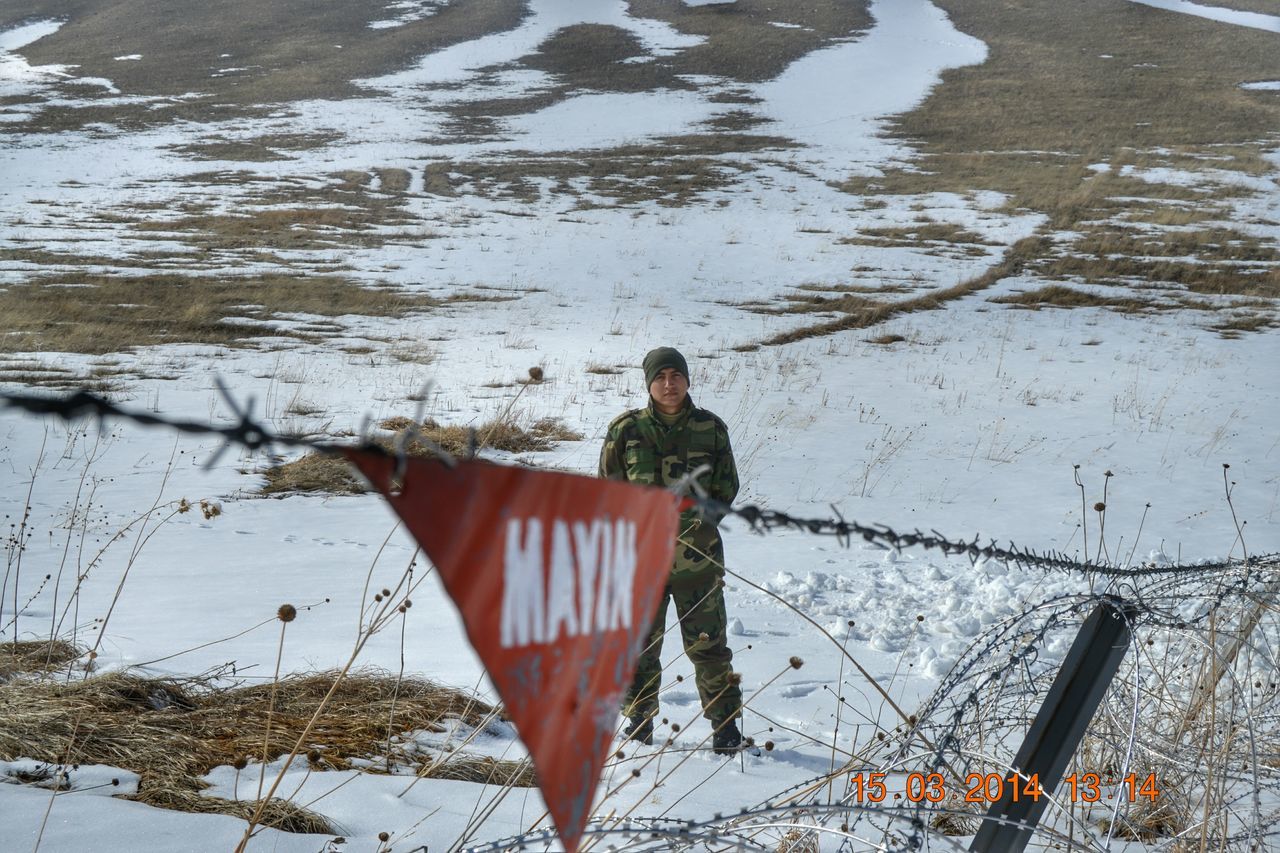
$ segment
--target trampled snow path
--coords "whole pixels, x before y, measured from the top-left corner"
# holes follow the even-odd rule
[[[876,4],[877,27],[861,39],[815,52],[759,91],[778,131],[808,145],[791,155],[811,176],[768,162],[697,207],[576,210],[550,193],[534,204],[537,217],[509,216],[512,204],[479,197],[415,199],[411,210],[440,230],[440,238],[342,254],[361,276],[447,293],[480,282],[522,288],[518,302],[444,308],[420,317],[387,321],[352,318],[342,344],[380,338],[431,357],[429,365],[397,359],[387,346],[365,354],[280,339],[267,352],[175,345],[121,357],[137,369],[180,378],[128,380],[121,394],[137,406],[181,417],[227,419],[211,383],[215,372],[279,429],[357,429],[362,419],[412,413],[422,383],[435,382],[428,413],[453,423],[487,419],[504,409],[516,388],[484,388],[543,365],[549,381],[526,388],[517,406],[525,417],[558,416],[588,436],[535,459],[590,474],[607,420],[644,399],[637,363],[649,346],[670,342],[690,354],[694,398],[729,421],[749,502],[825,516],[833,502],[849,517],[1080,553],[1081,506],[1071,467],[1078,463],[1092,504],[1109,469],[1107,544],[1115,555],[1216,558],[1232,550],[1235,532],[1223,494],[1222,463],[1228,461],[1251,552],[1280,550],[1280,481],[1275,476],[1280,336],[1262,333],[1227,342],[1175,315],[1129,316],[1093,310],[1015,312],[985,299],[1030,284],[1018,278],[937,311],[906,316],[876,330],[905,338],[884,347],[854,333],[747,353],[730,348],[793,325],[792,319],[748,315],[727,302],[774,297],[799,284],[868,278],[944,287],[980,272],[1039,220],[996,213],[1000,199],[930,195],[871,210],[826,183],[911,155],[875,135],[883,116],[911,108],[947,63],[978,62],[981,50],[925,2]],[[32,479],[32,539],[19,581],[20,637],[46,636],[67,602],[72,562],[36,596],[79,527],[69,507],[87,470],[89,539],[103,541],[156,500],[209,497],[222,503],[220,518],[180,515],[159,528],[135,561],[101,647],[101,667],[190,675],[233,663],[240,678],[261,679],[274,663],[278,635],[270,618],[282,602],[311,606],[290,627],[282,664],[287,672],[336,667],[350,653],[365,576],[394,521],[374,497],[254,499],[256,460],[228,459],[205,471],[211,444],[121,425],[74,430],[0,412],[0,513],[18,519]],[[249,138],[276,131],[341,129],[343,141],[255,169],[266,175],[305,177],[345,168],[406,167],[421,173],[423,161],[632,141],[689,128],[716,111],[702,96],[585,95],[510,123],[511,141],[432,145],[419,140],[441,91],[410,112],[393,89],[391,96],[296,105],[301,117],[120,134],[19,138],[0,151],[5,222],[4,239],[37,237],[55,247],[88,235],[96,251],[120,257],[136,246],[123,231],[76,228],[86,210],[174,196],[181,176],[233,164],[185,161],[168,146],[216,136]],[[904,707],[914,707],[977,635],[1027,604],[1085,588],[1082,581],[914,553],[896,554],[787,532],[759,538],[730,522],[726,535],[730,568],[804,610],[838,637]],[[800,656],[807,662],[755,699],[746,732],[777,741],[771,754],[728,765],[700,756],[639,805],[638,816],[700,817],[756,803],[830,767],[831,753],[804,739],[832,735],[839,691],[871,720],[888,718],[887,707],[844,669],[828,640],[770,596],[731,580],[732,641],[750,693]],[[361,775],[317,803],[351,839],[345,850],[374,850],[381,830],[402,834],[403,846],[449,844],[492,792],[467,783],[407,780]],[[40,849],[173,850],[232,849],[244,824],[227,818],[170,813],[104,797],[97,790],[57,797]],[[408,669],[465,688],[481,681],[481,671],[441,590],[428,578],[404,627]],[[919,213],[977,230],[994,243],[987,257],[953,259],[918,250],[838,244],[858,227],[909,222]],[[576,20],[562,3],[535,3],[526,31],[481,39],[430,73],[446,75],[531,50],[555,26]],[[900,86],[885,86],[877,108],[826,120],[811,81],[869,74],[892,59]],[[129,543],[120,543],[95,567],[80,594],[78,637],[92,638],[128,563]],[[51,801],[46,791],[0,786],[0,825],[27,850]],[[692,669],[671,645],[666,712],[686,729],[677,742],[693,745],[709,732],[688,684]],[[518,791],[501,804],[476,841],[525,830],[543,810],[536,792]],[[620,4],[591,14],[639,33],[655,51],[682,46],[663,26],[620,18]],[[375,586],[399,575],[414,553],[410,541],[395,532],[372,572]],[[395,632],[374,638],[362,662],[396,670],[403,648]],[[325,839],[267,833],[253,849],[316,851]],[[303,803],[347,780],[347,774],[296,774]],[[34,357],[88,372],[96,358],[34,353]],[[512,737],[481,741],[489,755],[520,756]],[[212,793],[229,794],[235,774],[226,767],[211,773]],[[841,737],[864,741],[872,724],[856,718]],[[629,366],[618,376],[584,372],[591,364]],[[507,79],[508,93],[528,92],[538,79]],[[1095,517],[1089,514],[1090,552],[1099,546]],[[237,639],[199,647],[267,622]],[[494,96],[489,85],[464,96]]]

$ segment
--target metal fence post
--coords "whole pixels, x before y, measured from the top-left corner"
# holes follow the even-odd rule
[[[1040,788],[1046,795],[1056,788],[1122,661],[1130,641],[1129,623],[1137,611],[1136,606],[1117,597],[1106,596],[1086,620],[1065,659],[1013,762],[1013,769],[1024,775],[1037,775]],[[1011,785],[1002,785],[1003,796],[992,804],[969,849],[973,853],[1022,853],[1048,803],[1047,797],[1014,796]]]

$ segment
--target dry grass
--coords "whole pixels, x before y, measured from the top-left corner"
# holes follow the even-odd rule
[[[81,75],[109,78],[125,93],[172,97],[192,92],[207,93],[205,97],[148,109],[148,105],[47,109],[23,128],[62,129],[81,126],[88,121],[134,124],[163,122],[178,117],[203,120],[246,114],[257,104],[275,104],[299,99],[348,97],[362,92],[352,81],[410,66],[418,57],[457,43],[513,28],[528,11],[519,0],[481,0],[444,4],[429,18],[392,28],[370,29],[367,23],[387,15],[384,3],[335,3],[318,6],[307,0],[275,0],[265,3],[236,0],[200,6],[155,4],[149,0],[32,0],[0,9],[0,30],[37,17],[66,21],[57,32],[21,49],[32,64],[67,63],[77,64]],[[139,62],[116,62],[113,57],[133,53],[144,55]]]
[[[236,214],[209,212],[189,215],[170,220],[146,220],[136,223],[135,228],[140,235],[169,237],[176,234],[189,244],[203,251],[254,250],[313,250],[352,246],[376,248],[399,236],[384,229],[388,225],[404,225],[412,222],[391,203],[366,197],[359,199],[357,204],[348,204],[346,199],[324,196],[325,201],[317,200],[312,207],[275,207],[241,208]],[[300,200],[290,196],[290,205]]]
[[[1225,338],[1231,339],[1239,337],[1243,332],[1257,332],[1280,326],[1280,321],[1271,313],[1266,314],[1256,313],[1257,314],[1235,315],[1228,319],[1215,324],[1210,327],[1218,332]]]
[[[63,684],[41,679],[12,678],[0,685],[0,759],[30,758],[53,765],[104,764],[136,772],[141,778],[135,800],[164,808],[236,815],[248,819],[256,803],[202,796],[203,777],[216,767],[262,757],[269,718],[270,739],[265,750],[272,759],[289,752],[332,686],[335,672],[288,676],[272,684],[218,690],[202,682],[148,678],[116,673]],[[308,760],[312,770],[359,768],[374,773],[415,771],[426,776],[529,787],[535,783],[527,764],[466,756],[451,757],[435,765],[436,757],[386,738],[391,732],[443,732],[450,719],[475,727],[493,719],[494,709],[470,695],[418,678],[399,679],[379,672],[361,672],[345,677],[312,730]],[[334,832],[326,820],[295,805],[273,800],[263,824],[294,832]]]
[[[1098,284],[1178,285],[1190,292],[1208,295],[1234,295],[1271,298],[1280,297],[1280,266],[1272,269],[1223,266],[1171,258],[1115,256],[1102,258],[1062,255],[1034,265],[1034,271],[1044,276],[1062,279],[1075,279]]]
[[[438,304],[435,299],[388,288],[369,288],[340,277],[272,274],[249,277],[190,276],[172,273],[112,276],[72,272],[41,277],[0,289],[0,315],[5,317],[5,331],[0,337],[0,352],[62,351],[99,354],[164,343],[200,343],[232,345],[265,336],[285,334],[257,323],[232,321],[236,318],[263,321],[285,314],[395,316],[426,310]]]
[[[719,6],[689,7],[675,0],[633,0],[628,9],[633,16],[667,22],[678,32],[701,37],[701,43],[665,56],[650,56],[636,35],[617,27],[595,24],[576,24],[561,28],[530,54],[517,60],[519,65],[549,73],[555,84],[530,96],[458,104],[451,107],[452,133],[473,138],[501,132],[495,118],[544,109],[583,90],[614,92],[665,91],[694,88],[689,75],[709,75],[748,83],[772,79],[798,58],[837,39],[845,39],[872,24],[864,1],[818,0],[802,4],[779,4],[766,0],[744,0]],[[716,123],[704,145],[726,145],[726,131],[744,130],[759,122],[738,116]],[[751,103],[754,98],[745,91],[724,93],[719,100],[735,103]],[[797,25],[782,28],[775,23]]]
[[[566,88],[580,90],[635,92],[661,88],[692,90],[696,86],[679,77],[671,61],[628,62],[647,54],[643,43],[631,32],[614,26],[595,24],[576,24],[560,29],[539,45],[538,52],[522,59],[520,64],[552,74],[566,83]]]
[[[266,134],[246,139],[229,139],[222,137],[208,138],[200,142],[173,146],[171,149],[196,160],[267,162],[291,159],[286,152],[312,150],[324,147],[341,139],[341,135],[333,132],[322,133]]]
[[[853,329],[867,328],[898,316],[924,310],[935,310],[950,302],[984,290],[1004,278],[1020,273],[1031,260],[1044,253],[1048,241],[1041,237],[1032,236],[1015,243],[999,263],[983,274],[948,288],[932,291],[920,296],[892,302],[875,301],[855,293],[832,299],[816,296],[793,307],[792,311],[839,312],[842,316],[775,335],[763,341],[763,345],[779,345]]]
[[[519,155],[500,160],[450,162],[428,174],[430,191],[440,195],[473,194],[496,199],[527,202],[537,201],[545,191],[557,196],[582,197],[585,192],[619,205],[655,201],[665,206],[684,206],[696,200],[706,193],[726,188],[755,166],[745,161],[718,159],[724,154],[787,148],[795,144],[785,138],[739,133],[721,133],[661,138],[652,144],[622,146],[606,151],[552,152],[542,155]],[[594,207],[599,203],[584,199],[579,208]],[[489,109],[487,105],[473,104],[468,108],[479,110]]]
[[[262,472],[266,481],[259,493],[266,495],[285,495],[303,492],[316,492],[330,494],[357,494],[369,491],[365,481],[343,457],[318,453],[309,453],[299,459],[272,466]]]
[[[13,641],[0,644],[0,685],[21,673],[48,673],[62,668],[79,659],[84,651],[69,643],[61,640],[50,641]]]
[[[1072,308],[1091,307],[1103,307],[1115,309],[1125,313],[1136,313],[1155,308],[1155,304],[1147,300],[1128,298],[1111,298],[1060,285],[1050,285],[1031,291],[991,298],[990,302],[1010,305],[1037,310],[1043,307]]]
[[[1271,34],[1132,4],[1093,0],[1064,4],[1048,0],[1020,0],[1014,9],[998,0],[940,0],[940,4],[960,30],[982,39],[989,47],[988,59],[980,65],[949,70],[920,108],[897,119],[895,132],[924,146],[929,155],[990,152],[983,166],[991,189],[1016,189],[1016,164],[1007,161],[1004,152],[1059,152],[1070,157],[1087,155],[1091,162],[1109,162],[1124,149],[1172,148],[1183,150],[1232,145],[1253,146],[1280,128],[1280,102],[1239,89],[1240,81],[1280,78],[1280,57]],[[1026,197],[1017,203],[1044,210],[1042,201]]]
[[[867,245],[887,247],[915,247],[924,244],[944,244],[957,247],[964,246],[973,253],[984,254],[982,247],[994,245],[980,235],[957,224],[932,221],[924,221],[912,225],[863,229],[855,236],[843,238],[837,241],[842,244]]]
[[[343,457],[310,452],[299,459],[269,468],[263,472],[267,482],[260,491],[264,495],[315,492],[333,494],[359,494],[369,490],[364,480]],[[514,454],[551,450],[557,442],[582,440],[583,435],[569,428],[557,419],[549,418],[540,419],[526,428],[509,418],[499,421],[492,421],[473,427],[477,448],[488,448]],[[430,418],[416,429],[417,433],[453,456],[464,457],[470,452],[473,431],[471,427],[439,424]],[[401,433],[413,423],[406,417],[393,417],[380,422],[379,427]],[[413,440],[405,447],[411,456],[434,457],[434,451],[424,442]],[[390,451],[397,440],[387,438],[376,442]]]
[[[958,28],[985,41],[990,51],[983,64],[948,70],[920,107],[894,120],[893,131],[923,153],[910,168],[846,182],[844,189],[859,195],[995,190],[1009,195],[1011,208],[1047,214],[1046,231],[1082,232],[1078,245],[1050,246],[1027,269],[1046,276],[1116,284],[1166,282],[1200,293],[1275,296],[1275,281],[1230,261],[1277,265],[1277,247],[1221,227],[1184,231],[1185,226],[1228,218],[1223,200],[1251,193],[1213,180],[1215,170],[1263,176],[1275,169],[1261,154],[1274,146],[1280,122],[1280,97],[1240,89],[1241,81],[1280,78],[1280,57],[1271,34],[1134,4],[1092,0],[1068,4],[1046,0],[938,0]],[[1191,171],[1208,178],[1200,187],[1145,181],[1141,176],[1163,168]],[[1103,229],[1108,221],[1146,227]]]
[[[849,38],[872,24],[866,2],[843,2],[839,0],[814,0],[804,3],[777,3],[772,0],[743,0],[730,4],[690,6],[678,0],[631,0],[630,13],[637,17],[664,20],[682,33],[705,37],[702,43],[686,49],[670,59],[678,73],[722,76],[745,82],[757,82],[774,78],[795,60],[834,39]],[[773,22],[799,25],[794,27],[777,27]]]
[[[1082,280],[1090,283],[1115,284],[1137,282],[1147,285],[1159,283],[1177,285],[1190,292],[1208,295],[1234,295],[1280,299],[1280,248],[1251,235],[1223,227],[1156,231],[1094,226],[1081,229],[1082,233],[1059,254],[1032,265],[1034,271],[1047,277]]]

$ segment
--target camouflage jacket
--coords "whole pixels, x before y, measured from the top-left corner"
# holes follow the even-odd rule
[[[659,419],[651,399],[647,408],[629,410],[612,421],[607,431],[599,465],[599,477],[664,487],[674,484],[688,472],[706,464],[712,469],[698,479],[711,497],[730,504],[738,494],[739,482],[727,428],[723,421],[711,412],[696,407],[689,397],[678,421],[668,427]],[[723,545],[717,527],[718,519],[700,519],[693,509],[680,515],[680,538],[692,544],[693,548],[677,543],[671,581],[675,584],[721,574],[724,561]]]

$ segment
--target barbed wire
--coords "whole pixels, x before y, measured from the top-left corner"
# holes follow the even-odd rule
[[[1025,568],[1071,572],[1117,579],[1184,574],[1200,575],[1242,566],[1274,565],[1280,554],[1254,555],[1243,559],[1189,564],[1126,566],[1077,560],[1056,551],[1040,552],[1011,543],[1003,547],[993,538],[984,545],[976,534],[972,541],[949,538],[937,530],[900,532],[885,524],[866,525],[845,518],[833,505],[834,518],[806,518],[752,504],[734,506],[708,497],[693,477],[687,477],[679,486],[694,492],[688,499],[704,516],[719,518],[734,514],[759,534],[787,528],[811,534],[833,536],[847,548],[854,538],[897,551],[915,548],[940,551],[947,556],[966,556],[972,565],[984,560],[993,560]],[[253,397],[240,406],[220,378],[215,378],[215,385],[237,421],[225,427],[123,408],[93,392],[79,391],[62,396],[0,392],[0,403],[41,416],[55,416],[71,422],[82,417],[115,418],[149,426],[166,427],[186,434],[214,436],[222,443],[206,464],[212,467],[229,447],[240,446],[252,452],[272,450],[276,446],[306,449],[327,454],[341,453],[348,446],[307,437],[274,433],[252,417]],[[392,449],[368,441],[358,445],[361,449],[395,456],[403,467],[408,441],[401,441]],[[454,462],[447,452],[433,445],[429,448],[447,464]]]
[[[733,506],[712,499],[697,488],[696,471],[681,483],[693,492],[689,504],[713,519],[734,514],[761,535],[781,528],[834,537],[847,548],[855,538],[892,550],[919,548],[967,558],[972,566],[986,560],[1085,577],[1090,589],[1023,604],[1023,609],[985,631],[958,658],[908,723],[884,730],[843,767],[796,784],[736,813],[695,820],[631,818],[620,824],[605,819],[588,828],[587,835],[621,850],[706,849],[775,849],[767,834],[787,831],[790,845],[824,836],[849,850],[854,839],[879,838],[878,849],[916,851],[931,843],[954,844],[937,822],[946,816],[964,822],[990,818],[948,803],[869,804],[856,800],[847,782],[862,769],[974,772],[1011,763],[1013,746],[1056,673],[1053,648],[1070,639],[1087,611],[1107,601],[1124,600],[1132,615],[1131,628],[1146,628],[1117,676],[1084,749],[1094,756],[1135,756],[1136,767],[1157,767],[1180,776],[1183,799],[1202,788],[1206,750],[1184,745],[1219,741],[1224,755],[1233,742],[1207,722],[1186,717],[1176,733],[1152,724],[1139,730],[1128,716],[1151,685],[1141,682],[1155,636],[1160,653],[1177,661],[1192,660],[1192,651],[1211,647],[1233,607],[1251,607],[1271,596],[1280,555],[1264,554],[1238,560],[1138,567],[1075,560],[1064,554],[981,541],[952,539],[935,530],[900,532],[886,525],[866,525],[844,518],[834,506],[829,518],[807,518],[754,505]],[[354,446],[395,458],[403,467],[410,442],[339,444],[310,437],[275,434],[252,417],[253,399],[240,406],[220,380],[215,383],[234,418],[222,426],[131,410],[84,390],[63,396],[0,392],[0,403],[35,415],[73,420],[112,418],[214,438],[220,442],[207,465],[212,466],[227,449],[237,446],[253,452],[292,448],[337,455]],[[1261,793],[1280,799],[1280,774],[1238,747],[1233,757],[1232,799],[1224,805],[1232,817],[1214,837],[1233,848],[1271,838],[1273,818],[1256,807]],[[1271,737],[1280,724],[1275,685],[1251,687],[1231,673],[1220,686],[1243,709],[1248,728]],[[554,846],[555,832],[528,832],[474,848],[488,850]],[[1199,685],[1178,683],[1159,686],[1164,700],[1193,697]],[[824,804],[815,789],[842,782],[844,791]],[[1042,823],[1037,834],[1062,842],[1061,830]],[[1275,650],[1265,645],[1254,650],[1267,664],[1275,664]],[[425,443],[446,465],[455,462],[443,449]],[[1241,675],[1258,671],[1247,664]]]

